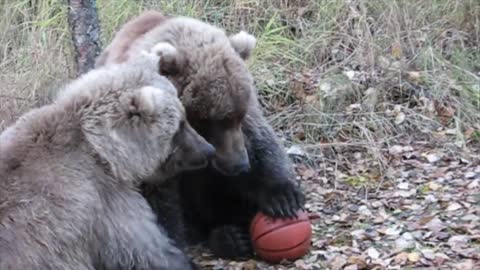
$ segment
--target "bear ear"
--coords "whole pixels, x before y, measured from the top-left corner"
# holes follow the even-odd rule
[[[160,58],[159,63],[159,68],[160,74],[166,76],[170,75],[174,75],[180,72],[183,68],[185,64],[185,60],[183,56],[174,46],[169,43],[165,42],[160,42],[151,49],[151,53],[157,54]]]
[[[155,106],[155,100],[161,91],[151,86],[145,86],[145,87],[135,90],[131,92],[124,93],[120,98],[120,102],[122,107],[127,113],[129,117],[139,116],[139,117],[153,113]]]
[[[238,54],[239,54],[241,58],[245,60],[248,59],[256,45],[256,38],[252,35],[244,31],[242,31],[238,33],[229,37],[230,42],[233,47]]]

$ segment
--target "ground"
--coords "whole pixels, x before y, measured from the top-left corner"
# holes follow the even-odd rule
[[[446,136],[445,132],[440,131],[436,142],[418,141],[395,145],[384,149],[388,167],[382,174],[370,170],[372,161],[359,152],[353,153],[350,162],[326,159],[316,170],[301,164],[297,164],[298,179],[306,190],[308,198],[307,207],[309,212],[318,214],[318,218],[312,221],[314,234],[310,253],[297,261],[274,266],[255,260],[243,262],[233,262],[215,259],[207,253],[196,253],[200,263],[208,269],[343,269],[347,270],[362,269],[453,269],[461,270],[480,269],[480,148],[470,151],[459,151],[455,145],[445,145]]]

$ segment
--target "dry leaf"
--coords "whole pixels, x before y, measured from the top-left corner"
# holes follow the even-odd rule
[[[404,182],[397,185],[398,190],[399,189],[404,190],[408,190],[409,188],[409,184],[408,182]]]
[[[415,263],[419,261],[420,260],[420,256],[419,253],[415,252],[411,252],[413,253],[409,253],[408,256],[408,260],[411,262]]]
[[[378,259],[380,256],[380,254],[375,248],[371,247],[369,249],[368,247],[367,254],[368,256],[373,259]]]
[[[343,72],[350,80],[354,79],[355,75],[355,71],[351,70],[346,71]]]
[[[455,202],[451,202],[453,203],[450,203],[446,210],[447,211],[457,211],[457,210],[462,208],[462,207],[459,203]]]
[[[349,256],[347,263],[350,264],[355,265],[359,268],[357,269],[366,269],[368,265],[367,264],[364,258],[357,256],[351,256],[350,258]]]
[[[415,247],[415,240],[411,233],[407,232],[404,232],[401,237],[395,240],[395,244],[396,250],[401,251],[401,250],[410,249]]]
[[[257,268],[257,262],[254,260],[250,260],[242,264],[242,270],[256,270]]]
[[[398,155],[404,152],[403,148],[404,149],[402,146],[398,145],[395,145],[389,148],[389,154],[394,155]]]
[[[404,121],[406,117],[404,113],[402,112],[401,112],[397,114],[394,121],[395,124],[398,125],[404,122]]]
[[[394,44],[393,42],[391,49],[391,53],[394,58],[398,60],[402,57],[402,51],[401,44],[399,42],[395,42]]]
[[[395,264],[401,265],[405,265],[408,259],[408,253],[406,252],[402,252],[398,254],[394,257],[394,260]]]
[[[423,155],[427,160],[430,163],[434,163],[440,160],[442,156],[440,153],[429,153],[427,154],[423,154]]]
[[[347,261],[344,256],[338,255],[333,258],[334,259],[330,262],[330,266],[332,270],[339,270],[343,268],[343,266],[347,264]]]
[[[434,218],[423,226],[425,228],[433,232],[439,232],[446,228],[446,225],[438,218]]]
[[[409,71],[411,72],[407,72],[408,78],[412,81],[416,83],[420,83],[421,73],[417,71]]]
[[[434,260],[435,258],[435,252],[434,254],[433,250],[428,249],[424,249],[422,250],[421,251],[422,255],[427,259],[430,260]]]
[[[442,185],[439,184],[432,181],[433,182],[429,182],[427,185],[430,190],[435,191],[439,190],[441,187],[442,189]]]
[[[349,265],[342,269],[345,270],[357,270],[359,269],[357,265],[355,264],[351,265]]]
[[[301,172],[302,176],[304,179],[308,179],[312,178],[315,174],[315,171],[312,169],[307,169],[309,168],[302,170]]]
[[[473,260],[470,259],[459,263],[457,263],[455,265],[455,269],[460,270],[474,270],[475,264]]]

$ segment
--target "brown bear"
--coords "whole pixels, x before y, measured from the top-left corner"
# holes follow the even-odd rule
[[[144,186],[143,193],[156,212],[173,214],[168,218],[161,214],[159,221],[178,242],[195,238],[208,239],[213,253],[223,257],[242,257],[254,255],[249,238],[248,225],[254,214],[260,211],[272,217],[292,217],[304,204],[304,196],[295,181],[291,164],[274,132],[262,113],[253,79],[245,62],[255,46],[256,39],[245,31],[228,37],[222,29],[192,18],[182,17],[167,17],[156,11],[147,11],[124,25],[97,60],[98,66],[121,62],[136,57],[140,51],[155,47],[164,60],[158,72],[167,77],[178,89],[180,98],[187,112],[187,118],[196,131],[215,147],[216,153],[207,168],[181,173],[171,181],[169,187],[149,184]],[[182,221],[186,223],[186,237],[182,235]]]
[[[195,267],[183,253],[167,236],[157,223],[154,213],[138,189],[142,179],[161,181],[183,170],[196,169],[206,166],[209,157],[215,149],[191,128],[186,120],[185,112],[173,85],[158,73],[158,57],[154,55],[136,59],[133,63],[114,65],[89,72],[76,80],[63,89],[53,103],[30,111],[0,135],[0,269],[23,270],[50,269],[54,270],[135,269],[191,269]]]

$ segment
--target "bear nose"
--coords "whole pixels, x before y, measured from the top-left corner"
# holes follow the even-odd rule
[[[202,151],[205,156],[207,159],[211,159],[215,154],[215,149],[211,144],[207,143],[203,146],[203,147]]]
[[[245,173],[249,171],[250,169],[250,164],[247,158],[245,161],[243,161],[235,166],[234,169],[234,173],[238,175],[239,174]]]

